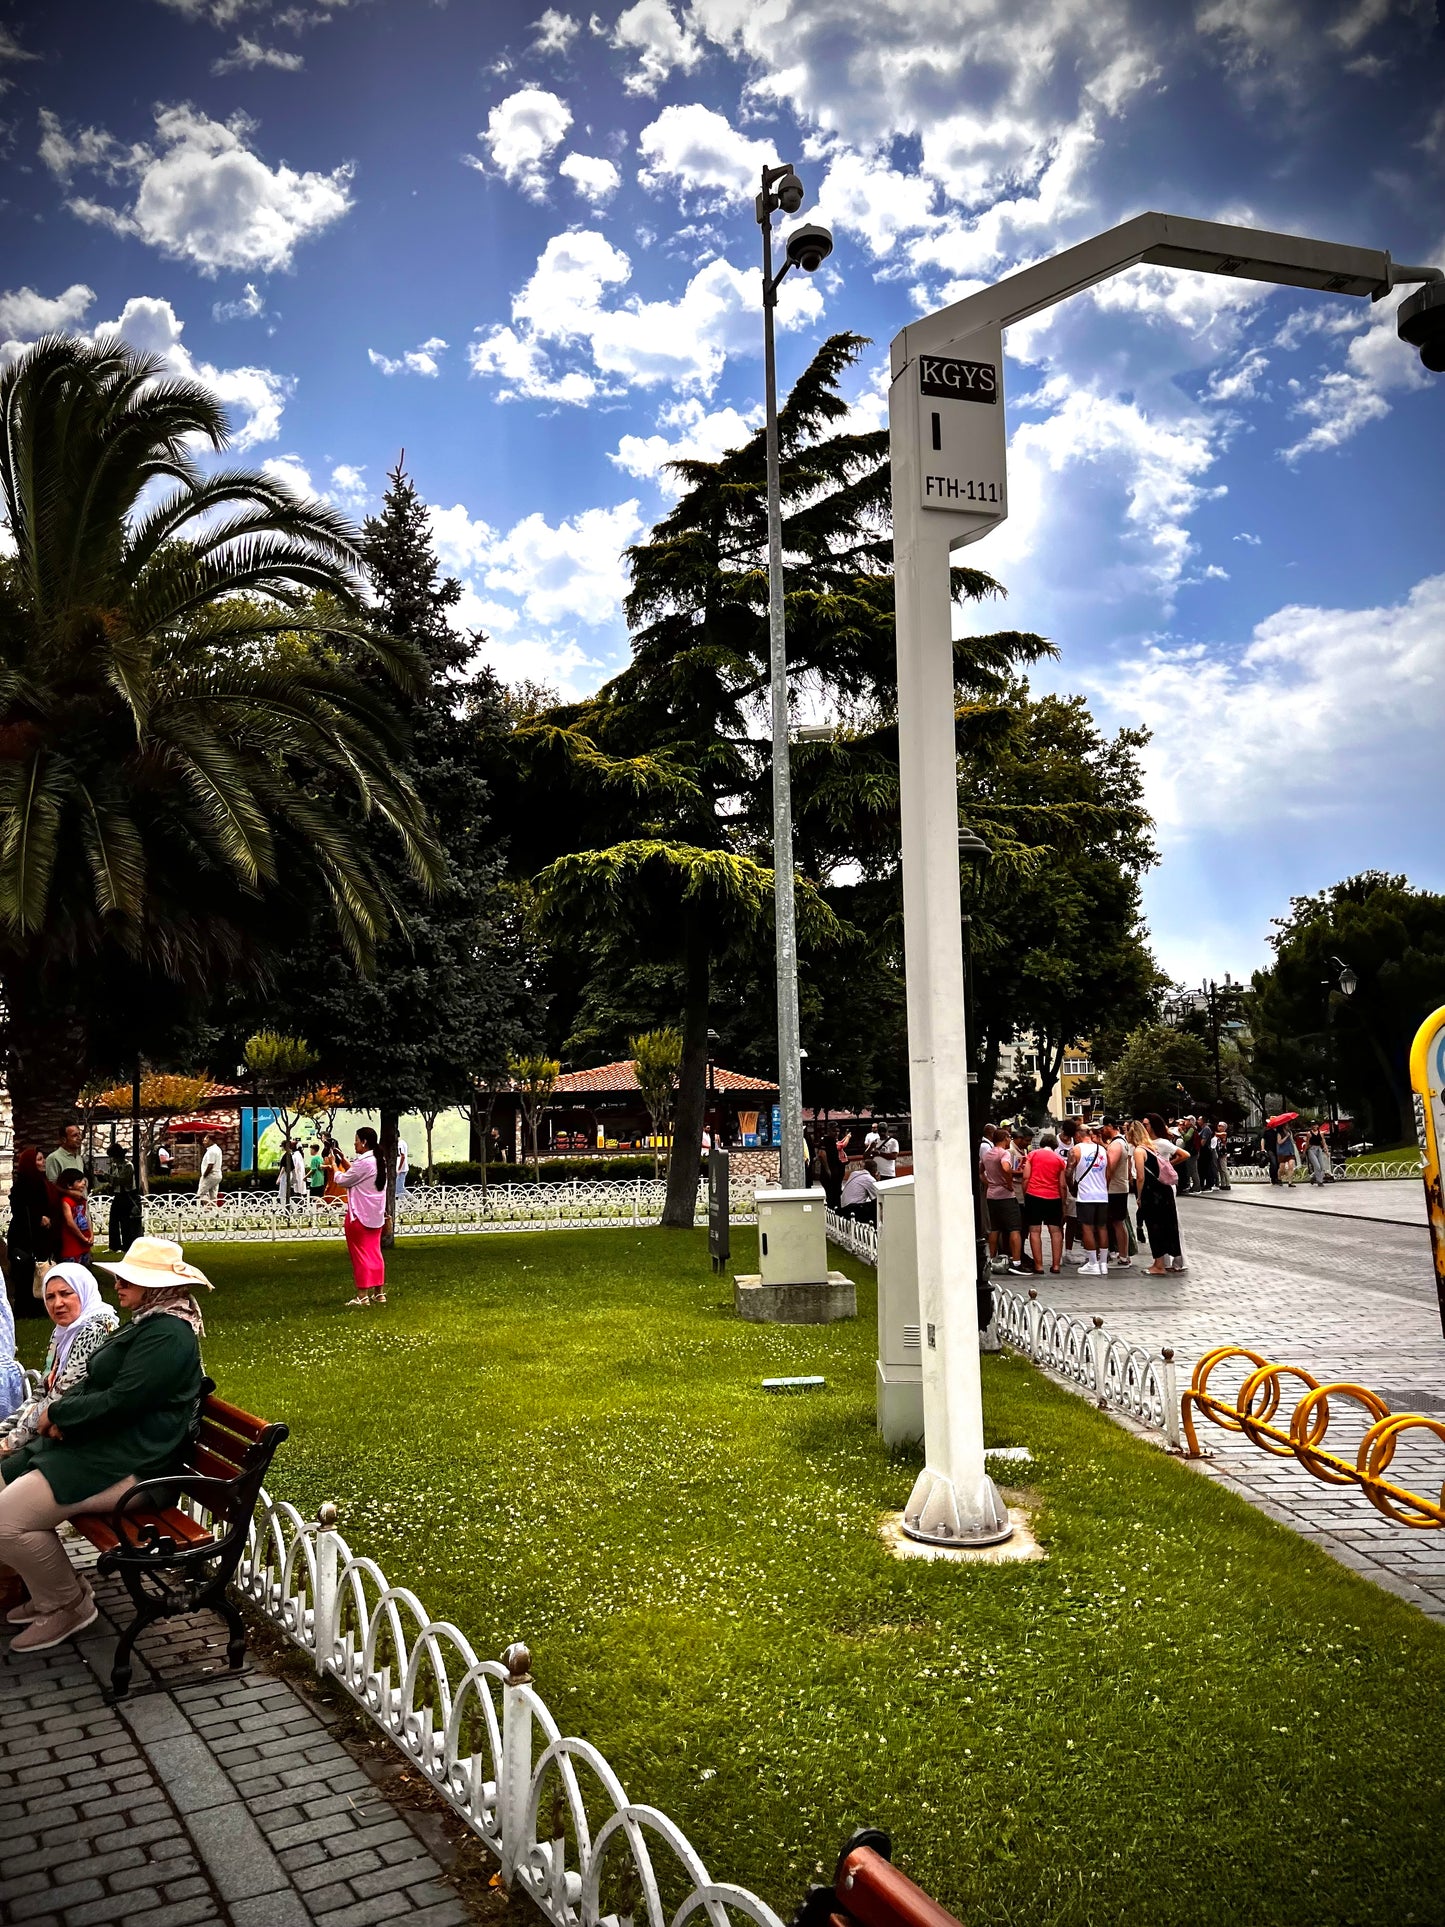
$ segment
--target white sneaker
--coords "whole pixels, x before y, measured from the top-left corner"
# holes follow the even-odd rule
[[[1098,1275],[1098,1269],[1097,1261],[1092,1258],[1087,1258],[1080,1266],[1080,1277]]]

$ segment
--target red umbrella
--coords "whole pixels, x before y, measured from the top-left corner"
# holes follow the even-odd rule
[[[1267,1125],[1271,1128],[1279,1127],[1294,1121],[1299,1117],[1300,1113],[1292,1111],[1267,1118]]]

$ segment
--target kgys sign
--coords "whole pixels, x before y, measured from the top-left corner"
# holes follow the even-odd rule
[[[918,500],[921,506],[968,517],[967,540],[978,539],[1007,514],[1005,423],[1001,331],[994,329],[956,344],[954,354],[921,354],[897,378],[914,386],[918,413]]]

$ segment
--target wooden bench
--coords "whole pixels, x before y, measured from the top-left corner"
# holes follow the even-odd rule
[[[112,1697],[123,1698],[131,1685],[131,1652],[139,1633],[156,1620],[208,1609],[222,1616],[229,1630],[227,1657],[232,1671],[243,1665],[247,1638],[243,1615],[226,1593],[244,1552],[254,1508],[275,1451],[290,1433],[286,1424],[269,1424],[216,1397],[213,1380],[203,1379],[196,1429],[178,1470],[133,1486],[110,1515],[77,1515],[71,1523],[100,1553],[98,1573],[120,1575],[137,1610],[117,1645],[111,1677]],[[193,1501],[207,1513],[210,1524],[202,1524],[180,1502]]]

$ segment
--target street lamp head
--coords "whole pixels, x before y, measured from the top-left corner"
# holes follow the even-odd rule
[[[794,230],[787,238],[785,251],[788,264],[810,273],[816,272],[833,249],[833,238],[830,231],[820,226],[808,224]]]
[[[785,214],[790,215],[796,214],[802,205],[805,195],[803,184],[797,173],[790,169],[778,179],[772,190],[778,205]]]
[[[1435,279],[1427,282],[1401,304],[1397,318],[1397,332],[1401,340],[1418,349],[1422,365],[1432,372],[1445,373],[1445,280]]]
[[[990,846],[974,831],[968,825],[960,825],[958,839],[959,853],[961,861],[980,866],[985,865],[991,861],[992,853]]]
[[[1357,986],[1358,980],[1355,973],[1346,965],[1340,973],[1339,986],[1341,993],[1347,997],[1352,996]]]

